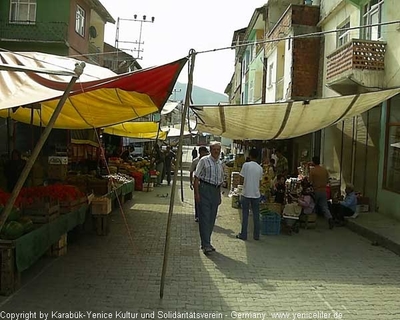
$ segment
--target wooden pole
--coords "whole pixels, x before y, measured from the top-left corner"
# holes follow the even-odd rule
[[[175,194],[178,171],[179,166],[182,159],[182,148],[184,133],[185,116],[187,111],[189,107],[193,84],[193,73],[194,69],[196,52],[192,48],[189,53],[189,73],[188,84],[186,93],[184,109],[182,113],[182,118],[181,122],[180,135],[178,147],[178,153],[177,162],[175,166],[174,173],[174,177],[172,185],[167,223],[165,244],[162,271],[160,289],[160,297],[162,300],[164,293],[165,279],[168,260],[170,237],[171,227],[171,223],[174,206]]]
[[[8,217],[17,198],[39,154],[51,131],[61,111],[63,106],[69,95],[69,94],[79,77],[83,72],[84,66],[85,68],[85,63],[77,63],[75,67],[75,76],[73,76],[66,88],[53,113],[49,121],[49,122],[39,140],[35,146],[29,159],[21,173],[8,201],[0,218],[0,230],[1,230]]]
[[[181,191],[181,199],[182,203],[184,201],[184,197],[183,182],[183,150],[180,151],[182,151],[180,155],[180,175]]]

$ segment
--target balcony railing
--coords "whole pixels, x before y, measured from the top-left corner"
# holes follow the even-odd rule
[[[386,42],[354,39],[339,48],[331,54],[327,56],[328,61],[327,64],[327,79],[330,79],[339,75],[348,70],[368,70],[379,71],[384,70],[385,65],[384,61],[386,46]]]
[[[68,35],[68,27],[67,23],[61,22],[47,22],[21,23],[14,22],[10,23],[9,21],[0,20],[0,41],[21,41],[44,42],[66,42]]]

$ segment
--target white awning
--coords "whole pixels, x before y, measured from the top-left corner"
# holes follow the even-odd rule
[[[333,97],[306,101],[293,101],[277,103],[244,105],[191,106],[193,110],[199,118],[197,128],[200,132],[206,132],[232,139],[250,139],[259,140],[288,139],[311,133],[335,124],[343,120],[360,114],[376,106],[400,92],[400,88],[354,95]]]
[[[163,115],[168,114],[175,110],[177,107],[181,105],[181,103],[180,102],[168,101],[164,106],[162,110],[161,111],[161,115]]]

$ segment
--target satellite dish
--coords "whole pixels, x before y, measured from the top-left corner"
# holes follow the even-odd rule
[[[91,38],[96,38],[97,36],[97,31],[95,27],[94,26],[90,26],[89,29],[89,34]]]

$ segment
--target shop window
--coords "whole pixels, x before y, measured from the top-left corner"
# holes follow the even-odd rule
[[[382,21],[382,12],[384,0],[370,0],[363,6],[362,17],[362,21],[364,26],[370,25],[374,25],[363,29],[364,37],[367,40],[378,40],[382,37],[381,30],[381,26],[375,24],[380,24]]]
[[[77,4],[76,17],[76,22],[75,31],[80,35],[83,37],[85,36],[85,10],[78,5]]]
[[[9,20],[11,23],[34,24],[36,20],[36,0],[11,0],[10,3],[10,13]]]
[[[348,19],[347,21],[337,28],[337,47],[340,47],[350,41],[350,29],[349,31],[350,26],[350,22]]]
[[[400,94],[389,101],[388,110],[387,123],[386,146],[386,157],[384,183],[384,187],[389,190],[400,193]]]

